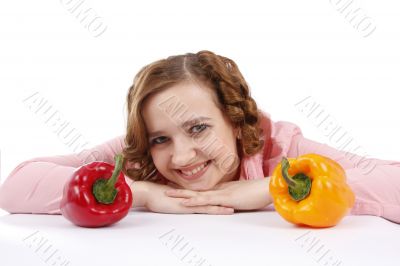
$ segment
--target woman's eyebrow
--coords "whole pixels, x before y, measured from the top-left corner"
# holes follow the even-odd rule
[[[182,128],[186,128],[187,127],[203,121],[207,121],[212,119],[208,117],[199,116],[201,117],[196,117],[190,120],[186,121],[182,123],[181,123],[180,127]],[[153,131],[155,132],[150,132],[149,135],[150,138],[156,136],[160,135],[164,133],[163,131]]]
[[[184,128],[191,125],[204,121],[211,120],[211,118],[207,117],[199,116],[201,117],[196,117],[190,120],[184,122],[179,126],[182,128]]]

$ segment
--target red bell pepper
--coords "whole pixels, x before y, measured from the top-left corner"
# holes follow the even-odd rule
[[[132,205],[133,199],[132,193],[130,188],[126,182],[124,175],[121,171],[124,157],[120,154],[115,157],[115,167],[109,163],[96,161],[82,166],[73,173],[69,181],[64,185],[63,197],[61,201],[60,208],[62,215],[76,225],[84,227],[100,227],[109,225],[117,222],[127,215]]]

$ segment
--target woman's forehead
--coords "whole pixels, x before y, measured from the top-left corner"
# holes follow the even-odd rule
[[[214,113],[218,109],[215,103],[211,89],[191,83],[185,83],[181,84],[178,84],[155,94],[149,97],[143,107],[143,115],[147,118],[163,116],[175,116],[179,115],[192,116],[206,116],[207,114]]]

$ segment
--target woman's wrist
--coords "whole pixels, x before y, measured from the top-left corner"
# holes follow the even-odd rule
[[[132,207],[145,207],[147,199],[147,194],[148,188],[146,183],[148,183],[145,181],[133,181],[130,185],[131,190],[133,195],[133,203]]]
[[[269,189],[270,177],[268,176],[263,179],[264,186],[263,186],[264,188],[266,197],[265,198],[265,202],[264,207],[265,207],[271,204],[272,202],[273,204],[273,199],[270,193]]]

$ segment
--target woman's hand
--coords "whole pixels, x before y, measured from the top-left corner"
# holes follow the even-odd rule
[[[134,202],[135,200],[135,190],[139,192],[137,194],[140,198],[141,204],[149,210],[155,212],[163,213],[186,214],[196,213],[207,214],[230,214],[234,213],[234,209],[229,207],[218,206],[213,204],[204,204],[200,206],[186,206],[182,204],[182,201],[185,200],[185,197],[168,197],[164,192],[175,188],[173,186],[163,185],[150,182],[142,181],[137,181],[132,184]]]
[[[185,207],[217,206],[221,206],[233,208],[236,210],[251,210],[260,209],[268,205],[273,202],[272,198],[269,193],[269,182],[270,178],[267,177],[262,179],[246,180],[232,181],[223,183],[214,187],[213,190],[205,191],[196,191],[184,189],[169,189],[165,191],[165,194],[170,197],[179,199]],[[187,198],[183,202],[182,198]]]

